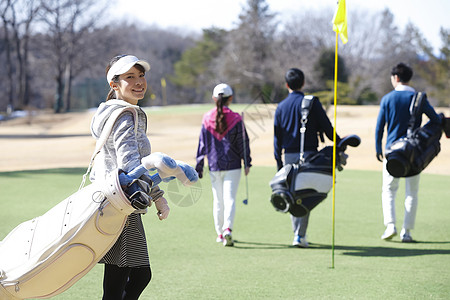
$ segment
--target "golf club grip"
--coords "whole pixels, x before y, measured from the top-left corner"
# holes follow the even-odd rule
[[[140,165],[140,166],[136,168],[128,174],[124,173],[120,173],[119,178],[120,184],[125,186],[129,184],[135,179],[137,179],[147,172],[147,169],[142,165]],[[149,175],[153,183],[153,186],[157,185],[162,182],[162,179],[158,173],[157,173],[153,175]]]

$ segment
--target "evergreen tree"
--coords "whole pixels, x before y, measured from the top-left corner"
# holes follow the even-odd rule
[[[184,98],[188,97],[188,102],[194,102],[197,100],[202,100],[209,87],[214,84],[211,80],[215,77],[213,71],[210,67],[214,58],[218,56],[221,50],[220,45],[224,44],[224,38],[226,34],[226,31],[216,28],[211,28],[209,29],[204,29],[202,39],[197,42],[194,47],[186,50],[179,61],[174,64],[174,75],[170,77],[171,82],[184,91]]]

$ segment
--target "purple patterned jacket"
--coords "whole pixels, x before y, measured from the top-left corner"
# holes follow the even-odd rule
[[[249,143],[249,139],[240,115],[230,110],[228,107],[224,106],[223,110],[227,124],[227,130],[221,134],[215,131],[215,120],[217,108],[212,109],[203,116],[202,124],[197,153],[197,161],[196,170],[203,173],[204,159],[207,156],[210,171],[220,171],[237,169],[241,169],[241,162],[244,158],[244,138],[245,140],[245,151],[247,167],[251,167],[251,160]]]

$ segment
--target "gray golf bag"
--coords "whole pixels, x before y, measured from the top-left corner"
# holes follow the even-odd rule
[[[327,146],[317,153],[306,158],[304,162],[300,164],[288,164],[281,168],[275,175],[270,182],[270,186],[272,190],[270,201],[276,211],[284,213],[288,212],[294,216],[301,217],[305,215],[324,200],[332,187],[333,157],[333,146]],[[336,166],[340,171],[346,163],[346,156],[345,151],[347,146],[357,147],[360,143],[360,138],[355,135],[351,135],[342,139],[336,147]]]

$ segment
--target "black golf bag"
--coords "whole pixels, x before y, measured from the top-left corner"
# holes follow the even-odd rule
[[[333,157],[333,146],[327,146],[317,153],[306,158],[304,162],[300,164],[287,164],[277,172],[270,182],[270,186],[272,190],[270,201],[276,210],[283,213],[289,213],[297,217],[301,217],[305,215],[324,200],[332,187]],[[345,152],[347,145],[354,147],[360,145],[360,138],[355,135],[351,135],[342,139],[336,148],[336,166],[340,171],[346,163],[346,156]]]
[[[438,124],[429,122],[425,125],[414,130],[414,125],[418,117],[422,112],[422,106],[427,97],[425,93],[419,92],[414,95],[411,106],[411,116],[407,133],[407,136],[394,142],[386,149],[387,171],[394,177],[407,177],[416,175],[422,172],[438,154],[441,150],[440,145],[440,140],[443,130],[448,129],[448,125],[445,117],[441,115],[442,120],[441,124]]]

